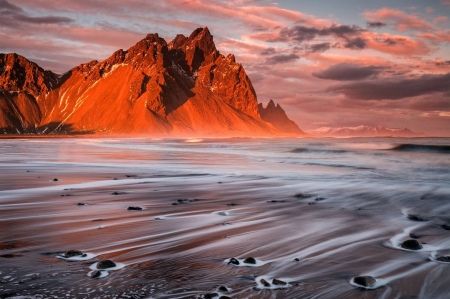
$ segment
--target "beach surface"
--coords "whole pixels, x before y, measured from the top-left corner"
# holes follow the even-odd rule
[[[395,139],[389,138],[312,139],[194,138],[127,138],[32,138],[30,139],[0,139],[0,298],[220,298],[373,298],[449,298],[450,263],[441,257],[450,256],[450,139],[438,138]],[[353,277],[370,275],[377,281],[366,287],[356,284]],[[99,278],[93,278],[98,262],[111,259],[117,266],[99,270]],[[412,250],[402,247],[402,242],[415,239],[423,248]],[[64,253],[69,250],[81,250],[86,256],[65,258]],[[248,257],[253,257],[256,263],[243,263]],[[231,258],[236,258],[240,265],[229,263]]]

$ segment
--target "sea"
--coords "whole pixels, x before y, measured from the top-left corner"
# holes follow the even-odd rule
[[[0,298],[28,299],[39,298],[197,298],[399,298],[450,298],[450,138],[214,138],[95,138],[71,137],[65,138],[0,139]],[[357,284],[359,276],[372,276],[370,285]],[[102,260],[112,260],[114,267],[99,269]],[[67,256],[69,250],[80,250],[83,255]]]

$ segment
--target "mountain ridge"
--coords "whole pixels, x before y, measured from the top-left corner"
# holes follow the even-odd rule
[[[335,128],[331,127],[324,127],[318,128],[314,130],[307,130],[306,132],[314,136],[323,137],[424,137],[428,136],[425,133],[421,132],[420,133],[414,132],[407,128],[389,128],[381,126],[382,125],[372,126],[361,125],[356,127],[339,127]]]
[[[94,60],[77,66],[62,75],[43,70],[36,64],[17,54],[0,54],[0,132],[7,134],[22,133],[35,134],[65,134],[70,133],[187,135],[191,134],[260,136],[305,135],[303,131],[290,132],[281,130],[271,123],[261,118],[256,93],[242,65],[236,62],[234,55],[224,56],[217,50],[209,29],[205,27],[194,30],[189,37],[178,35],[169,44],[157,34],[150,34],[127,50],[120,49],[103,61]],[[292,122],[287,117],[280,121]]]

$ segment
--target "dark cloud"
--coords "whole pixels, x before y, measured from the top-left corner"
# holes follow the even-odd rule
[[[300,43],[313,40],[317,37],[321,37],[332,36],[346,40],[345,47],[351,49],[362,49],[366,48],[366,41],[359,36],[364,30],[358,26],[338,25],[334,25],[320,29],[298,25],[288,28],[282,29],[278,38],[272,40],[273,42],[282,41],[292,41]],[[328,50],[331,44],[322,43],[312,47],[313,52],[318,52]]]
[[[359,37],[356,38],[350,39],[349,39],[344,46],[346,48],[353,49],[357,49],[357,50],[366,48],[366,41],[363,39]]]
[[[269,57],[266,61],[267,64],[275,64],[284,63],[297,60],[299,57],[298,55],[294,54],[283,54],[279,55],[275,55],[271,57]]]
[[[321,53],[326,51],[331,48],[331,43],[325,42],[324,43],[312,44],[307,46],[306,49],[310,52],[317,53]]]
[[[266,56],[268,55],[272,55],[276,54],[276,52],[275,48],[268,48],[264,50],[259,54]]]
[[[445,74],[430,74],[419,76],[421,77],[409,78],[404,77],[397,79],[391,78],[378,81],[362,81],[332,86],[326,90],[341,93],[347,96],[348,98],[366,100],[395,100],[412,97],[435,93],[439,92],[450,93],[450,73]]]
[[[327,69],[311,74],[314,76],[321,79],[332,80],[344,81],[349,80],[360,80],[368,78],[378,74],[384,69],[384,67],[374,66],[364,66],[356,64],[344,63],[333,65]]]
[[[5,0],[0,0],[0,24],[5,25],[10,27],[14,27],[14,23],[19,22],[35,24],[59,24],[70,23],[74,21],[73,19],[67,17],[51,16],[42,16],[36,17],[28,15],[23,9],[19,7],[12,4]]]
[[[440,61],[435,63],[436,66],[441,66],[439,67],[443,66],[445,67],[446,66],[450,66],[450,60],[448,61]]]
[[[379,21],[374,21],[376,22],[367,22],[367,27],[372,28],[380,28],[386,26],[387,26],[387,24]]]

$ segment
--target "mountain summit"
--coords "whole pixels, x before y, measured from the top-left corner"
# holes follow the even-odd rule
[[[36,64],[17,54],[0,54],[0,133],[54,133],[141,134],[164,134],[182,135],[186,134],[268,136],[292,134],[304,135],[278,105],[275,109],[258,107],[256,93],[242,65],[236,62],[233,55],[223,56],[217,49],[207,27],[197,29],[188,37],[179,34],[169,44],[157,34],[150,34],[127,50],[119,50],[103,61],[93,61],[82,64],[61,75],[44,70]],[[273,118],[269,115],[282,115]]]

